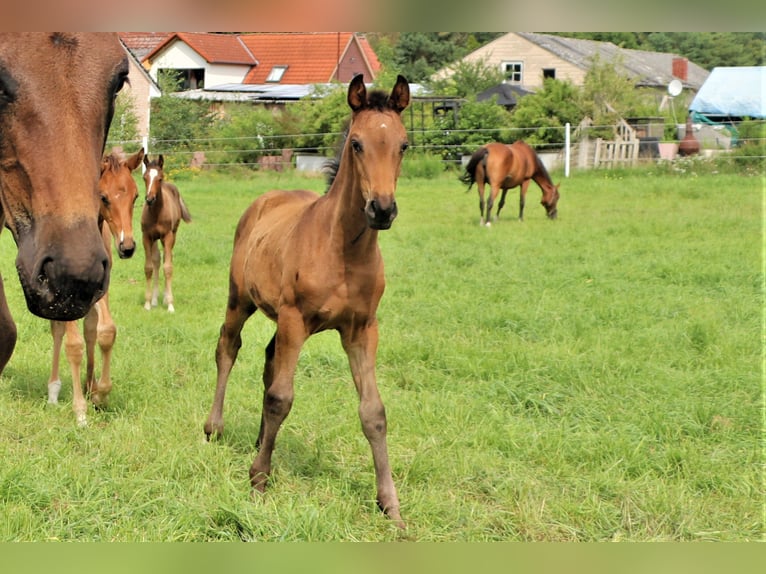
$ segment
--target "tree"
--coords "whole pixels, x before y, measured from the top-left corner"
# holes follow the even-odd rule
[[[115,104],[115,110],[112,122],[107,137],[107,149],[114,145],[122,145],[126,143],[133,144],[139,139],[138,128],[138,118],[135,111],[133,98],[126,92],[120,92],[117,97]]]
[[[437,149],[444,159],[456,159],[461,155],[471,153],[481,146],[489,141],[508,141],[512,140],[511,131],[511,116],[503,107],[498,105],[493,101],[476,102],[475,100],[468,100],[461,105],[457,114],[448,113],[438,117],[434,121],[433,129],[426,134],[425,145]]]
[[[205,137],[213,121],[209,108],[209,103],[204,101],[195,101],[178,98],[171,95],[177,89],[178,85],[169,75],[160,77],[160,88],[163,95],[151,101],[151,115],[150,136],[154,143],[151,148],[158,148],[158,152],[175,151],[179,150],[192,151],[200,146],[193,144],[194,140]]]
[[[535,93],[522,97],[512,113],[512,122],[514,127],[526,129],[518,139],[523,139],[531,144],[539,144],[558,143],[562,141],[563,127],[568,123],[575,126],[579,123],[583,116],[583,112],[580,107],[581,92],[571,82],[553,79],[546,79],[542,89]]]
[[[500,69],[489,65],[486,58],[475,62],[460,61],[454,65],[452,74],[448,77],[427,82],[427,85],[434,94],[466,98],[474,96],[489,88],[497,85],[503,82],[504,76]]]

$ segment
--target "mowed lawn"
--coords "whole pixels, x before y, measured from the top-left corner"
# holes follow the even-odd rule
[[[480,227],[476,188],[467,193],[454,173],[431,179],[401,178],[398,193],[400,215],[391,230],[379,234],[389,283],[379,310],[378,382],[388,412],[390,456],[408,530],[400,532],[377,511],[371,454],[359,424],[355,391],[337,333],[321,333],[306,343],[297,371],[295,404],[278,437],[268,494],[251,500],[248,475],[260,422],[263,351],[274,326],[258,313],[245,326],[243,347],[228,384],[224,438],[207,444],[202,428],[211,404],[215,382],[214,352],[226,302],[229,255],[237,219],[251,200],[271,187],[324,190],[324,180],[292,174],[190,175],[175,178],[195,221],[180,228],[175,255],[175,312],[143,310],[143,252],[113,265],[110,301],[119,332],[112,367],[114,388],[108,410],[89,413],[89,427],[77,429],[71,409],[71,380],[65,360],[60,406],[46,405],[51,346],[48,323],[27,312],[14,267],[16,249],[8,230],[0,235],[0,268],[19,331],[17,348],[0,381],[0,540],[171,541],[255,540],[372,541],[534,541],[761,540],[763,533],[762,428],[763,208],[762,179],[732,175],[663,175],[646,170],[635,172],[576,172],[562,182],[558,221],[546,220],[536,185],[530,185],[524,224],[516,221],[518,193],[513,189],[500,220],[489,229]],[[133,220],[139,228],[140,200]]]

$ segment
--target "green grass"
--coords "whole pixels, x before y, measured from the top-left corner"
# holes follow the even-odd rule
[[[670,176],[644,171],[576,173],[562,182],[559,221],[546,221],[536,186],[530,187],[524,224],[516,221],[517,195],[512,191],[501,220],[490,229],[480,228],[476,190],[467,194],[455,175],[399,181],[400,216],[391,230],[380,234],[389,286],[381,304],[378,378],[389,419],[389,452],[408,530],[402,534],[377,511],[371,456],[357,417],[357,399],[337,333],[322,333],[307,342],[298,367],[295,404],[278,438],[272,481],[265,497],[251,501],[248,475],[259,425],[263,350],[274,328],[261,314],[245,326],[243,349],[228,384],[225,437],[208,445],[201,428],[211,404],[215,377],[214,351],[226,301],[228,264],[234,227],[245,206],[260,193],[273,187],[324,189],[324,181],[291,174],[240,177],[206,174],[176,180],[195,220],[181,227],[175,254],[175,313],[143,311],[143,253],[114,265],[110,298],[118,330],[110,409],[89,414],[88,428],[75,427],[67,369],[59,407],[46,406],[50,340],[48,323],[27,312],[13,266],[16,253],[9,231],[0,235],[0,267],[20,334],[16,350],[0,381],[0,540],[177,541],[247,540],[476,541],[505,540],[759,540],[763,538],[762,361],[762,179],[730,175]]]

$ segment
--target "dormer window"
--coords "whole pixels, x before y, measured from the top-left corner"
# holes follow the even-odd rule
[[[271,70],[267,78],[266,77],[266,82],[280,82],[282,78],[288,67],[287,65],[275,65]]]

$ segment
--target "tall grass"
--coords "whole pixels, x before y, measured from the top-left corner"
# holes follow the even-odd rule
[[[263,174],[233,178],[214,173],[176,179],[195,221],[181,226],[175,252],[175,314],[143,310],[143,254],[114,264],[110,299],[119,332],[113,365],[114,390],[108,410],[89,413],[89,427],[77,429],[71,410],[71,391],[66,381],[58,408],[45,404],[51,340],[47,323],[27,312],[13,266],[16,251],[9,232],[0,235],[0,268],[19,330],[18,348],[0,380],[0,540],[206,541],[219,540],[471,540],[752,540],[763,538],[762,366],[762,181],[728,174],[694,177],[643,172],[579,172],[562,182],[559,221],[546,221],[536,186],[530,188],[525,223],[517,222],[515,196],[492,229],[480,227],[475,187],[468,195],[454,175],[401,179],[398,194],[400,216],[391,230],[379,234],[389,283],[379,311],[381,337],[377,376],[389,417],[389,452],[408,530],[402,534],[377,512],[371,454],[360,429],[347,362],[335,333],[318,334],[305,345],[297,372],[295,405],[279,436],[268,494],[252,501],[247,474],[259,426],[263,348],[273,332],[272,324],[258,313],[245,325],[243,348],[230,379],[225,408],[226,430],[222,440],[206,444],[202,429],[212,398],[215,376],[214,351],[227,297],[228,259],[237,219],[250,201],[270,187],[324,189],[324,180],[291,174]]]

